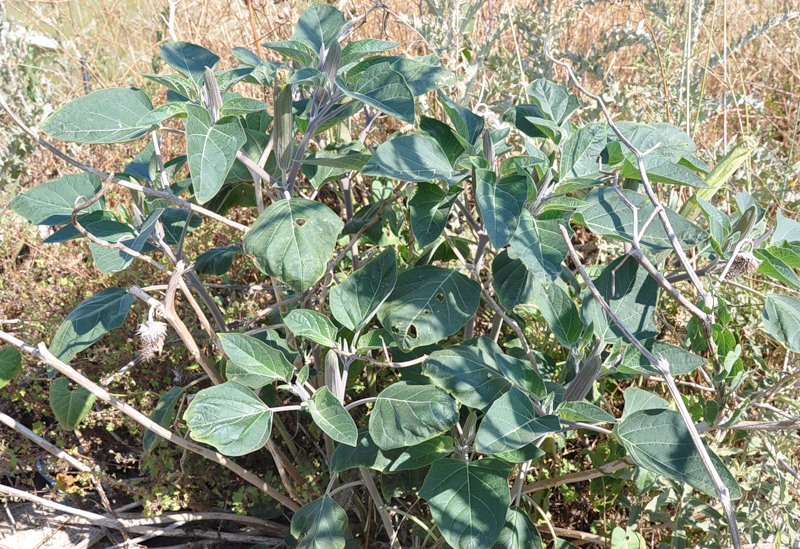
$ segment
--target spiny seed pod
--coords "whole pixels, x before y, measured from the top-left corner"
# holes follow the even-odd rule
[[[728,277],[733,278],[737,278],[745,275],[749,275],[755,272],[760,264],[760,261],[749,252],[747,253],[742,253],[737,255],[732,262],[728,272]]]
[[[137,334],[140,338],[140,349],[143,361],[148,361],[152,359],[158,354],[160,354],[163,347],[167,331],[167,324],[165,323],[148,319],[148,320],[141,324],[137,330]]]

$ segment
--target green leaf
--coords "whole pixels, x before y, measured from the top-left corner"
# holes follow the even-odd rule
[[[232,266],[235,256],[242,251],[239,246],[224,246],[210,249],[197,256],[194,263],[195,271],[199,274],[212,274],[218,276],[223,275],[229,271]]]
[[[774,294],[768,294],[765,303],[762,315],[763,329],[767,334],[786,346],[790,350],[794,352],[800,352],[800,300],[789,296]]]
[[[353,273],[341,283],[331,289],[329,300],[331,311],[335,319],[354,332],[366,325],[393,291],[397,280],[397,267],[396,254],[393,247],[389,247],[365,265]]]
[[[176,406],[184,391],[184,387],[171,387],[168,391],[161,396],[158,401],[154,410],[149,418],[164,428],[168,428],[174,419]],[[146,430],[143,437],[143,451],[147,453],[159,442],[160,438],[152,431]]]
[[[379,393],[369,420],[369,433],[380,449],[387,450],[415,445],[438,436],[454,425],[458,419],[456,403],[450,396],[432,385],[411,385],[406,382],[399,382],[391,385]]]
[[[386,62],[371,66],[358,75],[357,82],[349,85],[340,79],[337,79],[336,83],[340,90],[349,96],[375,108],[380,111],[410,124],[415,123],[415,113],[414,96],[402,75],[394,69],[393,64]]]
[[[237,151],[246,143],[246,136],[238,119],[230,117],[220,119],[213,125],[208,111],[200,107],[192,105],[187,107],[188,114],[186,124],[187,146],[187,154],[193,189],[198,202],[203,204],[209,201],[218,193],[233,165]]]
[[[294,309],[282,318],[287,328],[297,337],[303,337],[329,348],[336,347],[336,339],[337,329],[328,317],[318,312],[307,309]]]
[[[776,218],[776,224],[774,232],[770,239],[770,245],[775,245],[780,244],[785,241],[790,243],[800,241],[800,222],[784,216],[780,209],[778,210]]]
[[[214,447],[221,453],[228,456],[239,456],[251,453],[263,447],[268,441],[272,425],[272,411],[248,388],[235,382],[229,381],[223,384],[204,389],[198,392],[186,410],[183,416],[189,428],[191,438],[199,442],[206,443]]]
[[[527,93],[532,103],[536,105],[546,120],[553,122],[558,125],[562,125],[571,114],[580,107],[577,97],[573,94],[570,94],[566,87],[545,79],[538,79],[531,83],[528,88]]]
[[[448,458],[435,462],[431,467],[420,490],[420,496],[426,500],[430,508],[434,521],[448,544],[457,549],[481,549],[492,546],[497,540],[504,526],[510,500],[508,481],[510,466],[498,460],[489,458],[468,463]]]
[[[613,423],[617,421],[614,417],[597,406],[586,401],[574,401],[570,402],[561,402],[554,413],[563,420],[580,422],[603,423]]]
[[[0,389],[6,386],[20,370],[21,364],[21,356],[18,350],[12,347],[4,347],[0,349]]]
[[[325,495],[304,506],[293,515],[291,522],[291,535],[298,539],[297,549],[345,549],[346,544],[345,533],[348,523],[348,518],[345,512],[329,495]]]
[[[51,341],[50,350],[55,356],[64,362],[70,362],[75,355],[90,346],[111,330],[119,327],[123,324],[133,302],[134,297],[124,289],[115,287],[110,287],[83,301],[68,314]]]
[[[480,285],[459,272],[434,266],[422,266],[409,269],[398,276],[395,289],[379,310],[378,317],[383,327],[390,332],[401,349],[406,350],[421,346],[435,343],[453,334],[463,326],[476,313],[480,299]]]
[[[456,103],[439,90],[438,97],[442,106],[456,130],[460,142],[464,147],[476,146],[483,132],[485,122],[483,118],[477,115],[468,109]]]
[[[605,187],[593,190],[584,200],[587,204],[576,211],[574,218],[576,222],[585,226],[594,233],[631,242],[633,238],[633,214],[613,188]],[[665,208],[667,216],[681,245],[686,249],[702,244],[707,238],[707,233],[672,210]],[[654,253],[672,249],[667,235],[659,219],[655,218],[649,225],[644,233],[640,235],[640,241],[643,247]],[[648,198],[641,194],[627,189],[620,189],[625,198],[638,208],[638,218],[640,226],[649,218],[654,209]]]
[[[614,432],[633,460],[640,467],[687,484],[708,496],[717,497],[713,484],[692,441],[688,430],[678,412],[656,408],[636,411],[626,417],[616,425]],[[733,500],[740,499],[742,495],[738,483],[724,464],[710,449],[709,454],[724,484],[728,489]]]
[[[238,96],[233,96],[225,99],[220,109],[219,116],[222,118],[228,116],[238,116],[261,111],[268,109],[268,105],[262,101],[251,98]]]
[[[93,92],[68,103],[50,115],[43,125],[42,130],[52,137],[61,141],[100,144],[125,142],[137,139],[145,135],[154,128],[154,124],[140,125],[138,121],[152,110],[152,104],[144,91],[128,88],[110,88]]]
[[[477,451],[486,454],[496,454],[518,449],[532,442],[540,436],[560,431],[561,426],[557,416],[537,416],[530,397],[516,388],[512,388],[495,401],[488,410],[478,429],[475,441]]]
[[[504,354],[498,345],[489,338],[483,336],[432,353],[423,364],[422,373],[431,379],[433,384],[449,392],[463,405],[485,411],[499,398],[514,386],[533,395],[544,395],[545,391],[544,381],[532,370],[527,362]]]
[[[387,450],[380,449],[372,439],[367,428],[363,428],[358,430],[358,441],[355,446],[339,445],[335,449],[331,459],[331,472],[336,473],[359,467],[365,467],[382,472],[393,473],[422,468],[448,455],[453,451],[454,441],[452,437],[446,436],[439,436],[410,447]]]
[[[596,180],[602,177],[598,161],[607,144],[607,131],[605,125],[597,123],[592,123],[581,128],[566,139],[562,147],[560,170],[560,181],[564,182],[569,180],[590,181]]]
[[[226,375],[228,379],[250,388],[259,389],[277,380],[284,381],[290,380],[294,372],[294,368],[281,351],[254,337],[237,333],[228,332],[218,334],[224,352],[230,362],[226,369]]]
[[[521,260],[511,258],[507,250],[503,250],[495,258],[492,263],[492,285],[501,304],[508,309],[512,309],[517,305],[533,303],[536,298],[541,295],[541,285]]]
[[[400,45],[396,42],[367,38],[369,39],[353,40],[343,47],[341,55],[341,66],[344,67],[358,61],[364,57],[390,50]]]
[[[92,241],[89,247],[98,270],[105,274],[115,273],[126,269],[132,262],[135,257],[122,250],[105,248]],[[138,233],[124,231],[102,239],[110,242],[119,242],[136,252],[140,252],[147,242],[164,210],[157,209],[152,211],[139,228]]]
[[[456,183],[466,175],[465,171],[455,170],[451,165],[446,154],[435,140],[422,134],[409,134],[396,137],[379,145],[374,152],[373,156],[364,166],[362,171],[364,175],[380,176],[412,182],[427,182],[431,180],[440,179],[447,181],[451,185]]]
[[[800,289],[800,281],[793,267],[800,266],[800,255],[795,251],[787,247],[783,248],[779,247],[772,247],[765,249],[758,249],[754,250],[755,257],[761,260],[757,270],[760,273],[766,274],[780,281],[796,290]]]
[[[680,375],[690,373],[705,363],[706,359],[670,344],[650,340],[643,343],[656,356],[660,356],[668,362],[670,372],[674,375]],[[623,360],[617,367],[617,372],[627,374],[660,375],[659,371],[631,344],[626,350]]]
[[[312,51],[305,43],[294,40],[287,40],[261,44],[265,47],[276,51],[289,58],[298,62],[302,66],[316,66],[318,63],[318,52]]]
[[[461,192],[461,188],[453,187],[447,194],[437,185],[433,183],[418,183],[414,195],[409,202],[409,213],[413,232],[419,247],[423,248],[432,243],[440,236],[446,225],[452,206]]]
[[[146,114],[138,121],[138,125],[143,126],[157,125],[166,120],[175,117],[182,117],[186,115],[188,102],[169,102],[158,107]]]
[[[562,345],[568,348],[575,346],[580,340],[584,326],[577,308],[566,292],[560,286],[553,284],[544,292],[543,299],[538,300],[537,304],[546,322]]]
[[[30,224],[52,226],[70,222],[72,211],[81,203],[89,200],[102,189],[102,184],[99,178],[89,174],[83,173],[65,175],[55,180],[43,183],[15,197],[10,204],[10,208],[16,213],[25,218]],[[84,215],[91,212],[104,210],[106,200],[102,197],[97,202],[80,211]]]
[[[301,14],[294,31],[291,40],[300,42],[306,45],[314,52],[319,52],[323,49],[328,49],[339,37],[346,24],[346,20],[341,12],[332,6],[325,4],[313,4]]]
[[[86,231],[103,240],[109,241],[113,240],[116,241],[123,237],[134,237],[131,227],[118,221],[112,212],[102,210],[83,215],[79,215],[76,219],[79,221]],[[69,224],[63,226],[42,242],[48,244],[64,242],[75,239],[84,238],[74,225]]]
[[[201,46],[191,43],[176,41],[170,41],[162,44],[159,55],[162,59],[173,68],[183,75],[190,78],[196,85],[202,86],[204,79],[204,73],[206,68],[211,69],[216,65],[220,58],[212,52]]]
[[[297,291],[303,291],[312,286],[324,274],[327,264],[333,253],[338,236],[344,225],[339,217],[328,207],[318,202],[299,199],[282,200],[272,204],[261,213],[245,236],[243,242],[245,252],[255,256],[257,266],[265,274],[276,277]]]
[[[517,229],[521,214],[528,196],[528,178],[524,175],[510,175],[497,180],[495,173],[487,170],[477,170],[476,199],[486,230],[493,246],[498,250],[507,244]]]
[[[330,391],[327,387],[323,386],[316,391],[311,399],[307,401],[309,411],[314,421],[319,428],[334,440],[350,446],[356,446],[358,434],[356,425],[349,413],[342,404]]]
[[[655,324],[654,317],[659,287],[657,282],[634,260],[623,255],[608,265],[594,282],[599,292],[611,309],[637,339],[641,340],[656,336],[659,332]],[[623,333],[608,316],[592,294],[587,291],[583,302],[582,315],[586,326],[593,324],[594,332],[598,338],[608,341],[618,338],[624,338]]]
[[[75,430],[91,409],[97,397],[85,388],[78,386],[74,389],[70,389],[70,380],[65,377],[58,377],[51,382],[49,398],[50,405],[61,427],[67,431]]]
[[[623,413],[620,419],[623,419],[632,414],[638,411],[645,410],[653,410],[670,409],[669,402],[651,392],[635,387],[627,387],[623,393],[624,403]]]
[[[566,220],[554,219],[535,219],[528,210],[523,209],[517,229],[510,241],[508,254],[510,259],[520,259],[530,272],[535,280],[542,284],[548,284],[556,279],[560,274],[562,270],[561,264],[567,252],[566,247],[558,226],[563,225],[569,229],[569,225]]]
[[[543,549],[542,539],[538,531],[526,513],[518,508],[509,508],[507,512],[505,523],[496,542],[491,549]]]

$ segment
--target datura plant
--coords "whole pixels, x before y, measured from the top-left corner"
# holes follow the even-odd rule
[[[162,286],[109,287],[77,305],[45,347],[18,345],[59,371],[49,393],[54,414],[65,429],[75,429],[97,397],[123,410],[150,430],[147,449],[164,437],[227,467],[274,499],[287,516],[287,545],[299,547],[448,546],[461,549],[543,547],[539,526],[548,537],[534,481],[558,474],[547,469],[564,444],[608,447],[594,462],[602,474],[629,480],[627,491],[693,490],[716,526],[701,534],[702,543],[742,547],[742,471],[732,469],[725,437],[705,440],[706,435],[734,429],[750,403],[735,396],[748,381],[740,337],[727,305],[742,290],[737,278],[755,272],[774,280],[775,293],[761,296],[763,334],[791,352],[800,352],[800,301],[790,293],[800,288],[800,223],[779,215],[775,220],[748,193],[702,198],[712,170],[696,155],[693,141],[673,124],[613,121],[604,104],[572,78],[563,84],[536,79],[527,90],[529,100],[488,121],[452,96],[456,78],[430,57],[405,57],[391,53],[399,44],[375,39],[349,39],[353,24],[332,6],[315,4],[302,14],[290,40],[263,44],[280,62],[266,61],[245,47],[231,50],[240,65],[220,70],[218,56],[197,44],[167,41],[159,50],[167,71],[145,75],[149,89],[119,88],[98,90],[58,108],[41,127],[54,140],[87,144],[141,143],[140,152],[119,173],[105,174],[50,148],[82,170],[39,185],[13,199],[12,210],[33,224],[53,227],[46,244],[87,238],[95,267],[102,273],[119,273],[136,261]],[[189,365],[202,368],[205,381],[167,391],[150,419],[116,400],[68,364],[107,333],[123,326],[132,309],[142,320],[137,333],[143,359],[131,375],[147,377],[148,361],[171,351],[164,338],[187,348]],[[291,478],[274,487],[228,458],[258,453],[280,470],[287,422],[306,425],[319,466],[313,490],[299,494]],[[234,319],[225,309],[225,288],[210,289],[204,277],[234,276],[234,260],[259,276],[265,309]],[[675,379],[689,374],[706,382],[709,399],[688,408]],[[201,223],[211,225],[225,244],[191,255],[192,234]],[[3,372],[19,369],[19,356],[12,345],[1,353]],[[633,523],[620,547],[645,546]],[[104,195],[111,188],[128,196],[112,208]],[[378,534],[362,524],[372,511],[379,520]],[[185,155],[166,156],[169,140],[185,148]],[[581,121],[594,112],[605,113],[595,121]]]

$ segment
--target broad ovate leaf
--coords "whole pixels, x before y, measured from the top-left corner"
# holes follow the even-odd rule
[[[477,170],[476,198],[483,222],[492,244],[496,249],[500,249],[507,244],[515,232],[526,201],[528,196],[528,176],[514,174],[497,179],[496,174],[488,170]]]
[[[537,416],[530,397],[516,388],[512,388],[494,402],[487,412],[478,429],[476,437],[476,448],[479,452],[487,454],[496,454],[518,449],[532,442],[538,437],[559,431],[561,427],[558,416]]]
[[[15,197],[10,204],[11,209],[32,224],[52,226],[70,222],[72,211],[82,203],[88,201],[103,188],[100,179],[90,174],[82,173],[65,175],[55,180],[43,183]],[[105,207],[105,199],[102,197],[97,201],[81,211],[82,215],[101,210]]]
[[[229,332],[218,334],[223,350],[229,361],[226,371],[227,378],[240,384],[257,390],[275,381],[288,381],[294,372],[294,368],[281,351],[254,337],[238,333]]]
[[[362,174],[416,182],[427,182],[431,180],[440,179],[446,181],[451,185],[456,183],[466,175],[465,171],[453,169],[446,154],[437,141],[430,137],[420,134],[409,134],[396,137],[379,145],[376,149],[373,156],[363,167]]]
[[[111,88],[96,91],[74,100],[57,110],[43,124],[42,129],[46,134],[61,141],[98,144],[118,143],[135,140],[147,134],[156,125],[151,123],[143,125],[139,121],[152,110],[152,103],[146,94],[141,90],[129,88]]]
[[[332,313],[335,319],[351,330],[355,331],[363,327],[374,315],[383,302],[389,297],[394,289],[397,279],[397,262],[394,247],[389,247],[337,285],[331,289],[329,300]]]
[[[455,401],[443,391],[432,385],[411,385],[406,382],[398,382],[389,386],[379,394],[369,418],[369,433],[379,448],[386,450],[416,445],[439,435],[453,426],[459,418]]]
[[[499,460],[488,458],[467,463],[446,457],[434,463],[426,476],[419,495],[428,502],[435,523],[449,545],[457,549],[483,549],[491,546],[497,541],[504,526],[510,501],[508,482],[511,467]]]
[[[19,352],[16,348],[10,347],[0,348],[0,389],[7,385],[20,370],[21,362],[21,357]]]
[[[708,496],[717,497],[713,482],[704,467],[699,454],[693,443],[687,428],[678,412],[664,409],[643,409],[626,416],[614,429],[614,433],[637,465],[645,469],[685,483]],[[741,491],[736,480],[721,460],[709,450],[710,457],[725,486],[734,500],[741,498]]]
[[[390,332],[397,343],[402,349],[409,350],[416,347],[435,343],[453,334],[471,319],[477,310],[480,299],[480,285],[463,274],[453,270],[432,266],[422,266],[407,270],[398,276],[395,289],[379,310],[378,317],[384,328]]]
[[[348,522],[347,513],[327,494],[309,503],[294,514],[291,521],[291,533],[297,540],[297,549],[344,549],[346,544],[345,533]]]
[[[776,294],[768,294],[762,314],[763,329],[766,333],[780,342],[793,352],[800,353],[800,300],[793,297]]]
[[[354,421],[342,404],[327,387],[323,386],[316,391],[311,399],[307,401],[309,411],[316,425],[333,440],[349,446],[355,446],[358,438],[358,432]]]
[[[297,337],[304,337],[326,347],[336,347],[336,338],[337,330],[335,326],[328,317],[316,311],[305,309],[294,309],[282,318],[287,328]]]
[[[63,377],[58,377],[51,382],[49,398],[51,407],[61,427],[66,430],[74,430],[87,415],[96,399],[95,395],[79,385],[72,389],[69,378]]]
[[[298,291],[303,291],[312,286],[324,274],[327,264],[333,253],[338,236],[344,225],[340,218],[328,207],[318,202],[300,198],[277,201],[265,209],[245,236],[243,243],[245,252],[255,256],[257,267],[268,275],[276,277]]]
[[[228,456],[239,456],[249,454],[263,447],[269,439],[272,425],[272,411],[248,388],[235,382],[229,381],[223,384],[204,389],[197,393],[182,417],[187,421],[191,437],[195,440],[213,446],[221,453]]]
[[[218,193],[233,165],[237,152],[245,143],[247,138],[238,118],[226,117],[212,123],[208,110],[191,104],[187,109],[186,133],[187,137],[187,155],[193,190],[198,201],[202,204],[210,200]]]
[[[112,287],[104,290],[82,302],[68,314],[51,341],[50,350],[56,357],[65,362],[69,362],[79,352],[90,346],[108,332],[122,325],[132,305],[134,297],[122,288]]]

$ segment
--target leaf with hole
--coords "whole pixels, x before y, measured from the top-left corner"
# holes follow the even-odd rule
[[[122,288],[110,287],[83,301],[70,312],[53,337],[49,349],[56,357],[65,362],[70,362],[75,355],[90,346],[111,330],[120,327],[124,322],[135,297]]]
[[[238,333],[229,332],[218,334],[224,352],[230,361],[226,369],[227,378],[240,384],[257,390],[275,381],[290,381],[295,369],[281,351],[254,337]]]
[[[318,281],[325,271],[327,264],[333,253],[338,236],[344,225],[339,217],[328,207],[318,202],[298,198],[274,202],[261,213],[245,236],[243,242],[244,251],[255,256],[257,267],[265,274],[276,277],[298,291],[304,291]]]
[[[391,294],[395,287],[397,279],[397,262],[394,247],[388,247],[365,265],[353,273],[336,286],[331,289],[329,300],[332,314],[335,319],[351,330],[356,331],[360,329],[369,322],[381,305]]]
[[[78,386],[72,389],[70,380],[65,377],[58,377],[51,382],[49,397],[50,406],[61,427],[66,430],[74,430],[87,415],[96,399],[95,395],[85,388]]]
[[[242,456],[253,452],[263,447],[269,439],[272,425],[272,411],[248,388],[235,382],[229,381],[198,392],[186,410],[183,417],[187,423],[191,438],[199,442],[206,443],[214,447],[221,453],[228,456]]]
[[[687,484],[708,496],[717,497],[713,482],[704,467],[699,454],[693,443],[687,428],[678,412],[662,409],[645,409],[631,413],[619,422],[614,429],[614,433],[637,465],[645,469]],[[743,496],[736,480],[725,465],[714,453],[709,450],[710,457],[733,501],[739,499]]]
[[[553,415],[543,416],[537,416],[530,396],[515,388],[511,389],[495,401],[488,410],[478,429],[475,441],[476,448],[479,452],[487,454],[496,454],[518,449],[532,442],[539,437],[559,431],[561,427],[558,417]]]
[[[96,91],[67,103],[49,116],[42,126],[42,131],[60,141],[97,144],[120,143],[134,140],[145,136],[156,124],[141,125],[139,121],[152,110],[152,103],[143,91],[130,88],[109,88]]]
[[[421,346],[435,343],[453,334],[465,324],[476,313],[480,299],[480,285],[457,271],[433,266],[422,266],[409,269],[398,276],[395,289],[379,310],[378,317],[384,328],[391,333],[400,348],[406,350]]]
[[[386,450],[416,445],[439,435],[453,426],[458,419],[456,403],[448,394],[431,385],[411,385],[406,382],[396,382],[379,393],[369,420],[369,431],[372,438],[379,448]]]
[[[449,545],[457,549],[480,549],[492,546],[497,540],[505,524],[510,501],[508,482],[511,467],[499,460],[488,458],[467,463],[454,459],[446,458],[433,463],[418,494],[428,502],[435,523]]]

